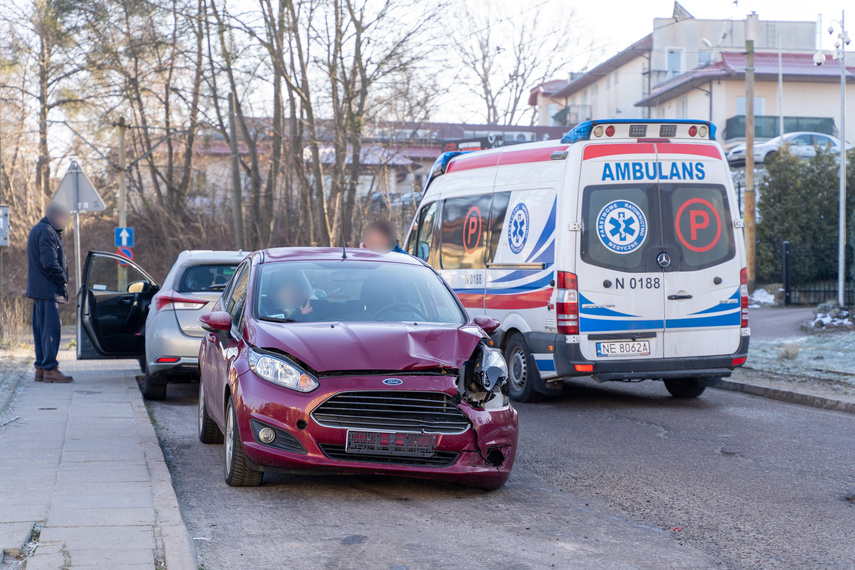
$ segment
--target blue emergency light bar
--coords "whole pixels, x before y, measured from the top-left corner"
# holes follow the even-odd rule
[[[445,173],[449,163],[454,157],[464,154],[478,151],[451,151],[447,152],[444,152],[438,156],[431,168],[430,172],[425,182],[422,192],[426,191],[433,179]]]
[[[591,120],[580,123],[565,134],[560,143],[571,144],[579,141],[590,140],[593,128],[598,125],[632,124],[647,125],[651,124],[666,125],[688,124],[693,125],[706,125],[709,130],[709,140],[715,140],[716,128],[711,121],[682,119],[669,120],[655,119],[608,119],[606,120]]]

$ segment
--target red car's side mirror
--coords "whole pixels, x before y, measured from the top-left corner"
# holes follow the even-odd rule
[[[500,321],[492,317],[484,315],[478,315],[473,319],[475,324],[477,325],[489,335],[493,334],[501,325]]]
[[[209,332],[215,332],[230,331],[232,324],[232,316],[227,312],[221,311],[210,312],[199,317],[202,328]]]

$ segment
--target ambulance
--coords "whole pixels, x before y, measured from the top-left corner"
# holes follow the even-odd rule
[[[405,244],[406,251],[432,265],[449,283],[471,315],[488,314],[503,324],[491,337],[508,361],[510,394],[517,401],[532,401],[561,392],[563,379],[588,375],[598,382],[661,380],[672,397],[693,398],[746,361],[749,341],[747,283],[743,228],[726,158],[715,140],[715,125],[703,120],[613,120],[584,121],[558,141],[530,143],[468,153],[446,152],[437,159],[425,183],[424,194]]]

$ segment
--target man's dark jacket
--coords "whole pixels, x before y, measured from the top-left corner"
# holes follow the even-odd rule
[[[61,232],[54,229],[45,217],[31,229],[28,238],[28,278],[26,296],[35,299],[45,299],[65,304],[68,300],[66,285],[68,281],[68,265],[61,238]]]

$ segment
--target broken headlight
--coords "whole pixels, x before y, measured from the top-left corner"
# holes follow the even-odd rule
[[[481,344],[463,371],[462,396],[470,403],[477,407],[484,407],[488,402],[492,404],[485,407],[504,406],[507,402],[506,385],[508,377],[508,370],[506,362],[502,354],[499,350],[487,347]]]

